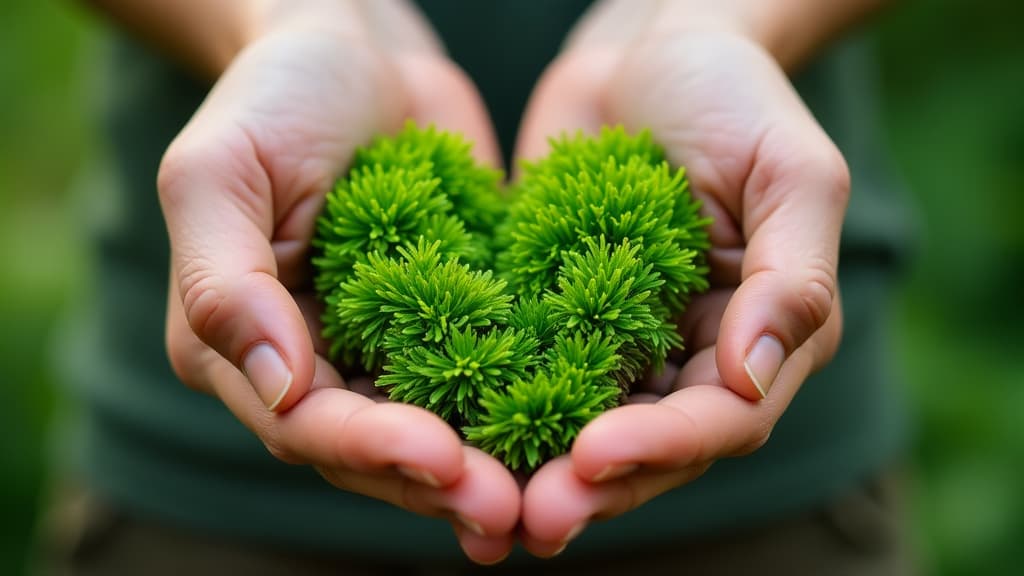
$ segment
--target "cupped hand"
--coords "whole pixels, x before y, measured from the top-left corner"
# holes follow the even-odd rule
[[[687,348],[686,355],[674,360],[682,366],[653,381],[636,385],[630,403],[601,415],[582,430],[569,454],[546,464],[532,478],[524,491],[521,535],[528,550],[541,557],[557,553],[591,521],[619,515],[702,474],[717,459],[750,453],[762,445],[805,379],[833,357],[842,332],[836,280],[839,238],[849,190],[849,175],[841,155],[810,114],[773,57],[741,31],[717,25],[705,32],[690,26],[677,27],[653,2],[606,2],[582,22],[563,53],[546,72],[532,98],[521,133],[518,154],[528,158],[544,154],[548,137],[567,131],[595,132],[603,124],[623,123],[630,129],[649,127],[673,164],[685,166],[693,189],[715,221],[711,229],[711,291],[695,298],[680,323]]]
[[[198,111],[166,152],[159,174],[159,194],[171,242],[172,259],[166,334],[170,361],[183,383],[216,396],[284,462],[314,465],[327,480],[339,488],[381,499],[412,511],[451,520],[463,549],[472,559],[490,564],[508,554],[520,510],[520,490],[510,473],[496,460],[463,444],[449,425],[424,409],[376,401],[345,383],[324,356],[311,286],[307,249],[325,193],[348,163],[356,147],[380,133],[396,130],[406,117],[466,134],[480,159],[497,164],[498,153],[483,106],[469,80],[447,59],[419,14],[400,2],[260,2],[254,37],[225,70]]]

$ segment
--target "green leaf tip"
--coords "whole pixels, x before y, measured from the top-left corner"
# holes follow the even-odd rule
[[[516,379],[525,378],[538,361],[538,340],[525,332],[513,329],[495,330],[482,334],[470,327],[452,332],[449,338],[436,344],[397,348],[390,355],[384,369],[385,374],[377,381],[377,386],[386,388],[392,400],[418,405],[434,412],[444,419],[457,424],[464,422],[475,423],[480,413],[479,399],[484,390],[502,390]]]
[[[534,469],[542,463],[568,451],[573,441],[586,424],[609,407],[607,402],[619,394],[617,387],[597,384],[581,370],[570,367],[561,367],[565,369],[549,374],[540,370],[531,380],[518,380],[504,391],[485,390],[480,401],[486,412],[481,418],[479,425],[464,428],[467,439],[486,451],[501,459],[512,469]]]
[[[511,309],[512,296],[505,293],[505,283],[493,277],[491,271],[475,271],[454,257],[445,258],[439,250],[441,243],[436,241],[429,243],[421,236],[416,246],[397,247],[398,257],[388,257],[371,252],[366,261],[355,264],[353,277],[340,285],[336,298],[327,300],[332,335],[345,347],[351,349],[358,346],[368,370],[382,362],[382,353],[425,344],[438,344],[458,330],[470,327],[476,328],[504,325]]]
[[[403,168],[424,164],[428,166],[432,175],[439,179],[439,191],[450,199],[455,214],[466,223],[467,229],[490,234],[494,226],[504,217],[504,204],[498,192],[498,187],[503,178],[502,172],[477,163],[472,154],[472,145],[459,134],[439,130],[433,126],[419,128],[411,119],[396,136],[378,138],[372,146],[356,151],[355,167],[367,165],[387,168]]]

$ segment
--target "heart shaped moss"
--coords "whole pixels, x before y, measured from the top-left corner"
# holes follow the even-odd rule
[[[323,336],[331,343],[331,358],[381,374],[376,382],[393,400],[418,405],[440,415],[477,446],[503,460],[512,469],[530,470],[567,451],[586,422],[623,401],[630,385],[651,368],[660,369],[669,351],[684,344],[671,320],[683,312],[692,294],[707,289],[708,219],[699,215],[699,203],[690,195],[684,169],[671,169],[648,131],[629,136],[622,127],[603,129],[598,137],[574,136],[553,140],[547,158],[524,164],[521,182],[502,193],[500,173],[475,163],[470,144],[459,135],[409,124],[396,137],[381,137],[357,153],[352,167],[328,195],[313,241],[316,290],[325,304]]]

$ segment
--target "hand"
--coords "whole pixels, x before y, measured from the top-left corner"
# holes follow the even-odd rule
[[[547,137],[579,129],[594,133],[601,124],[623,123],[629,128],[650,127],[673,165],[686,165],[691,185],[713,219],[711,253],[712,291],[695,298],[680,324],[688,349],[678,373],[636,386],[630,404],[604,413],[582,430],[570,454],[550,462],[535,474],[523,492],[522,537],[526,548],[539,557],[555,554],[591,520],[614,517],[699,476],[717,459],[749,453],[762,445],[804,380],[833,357],[841,335],[841,316],[836,289],[838,246],[850,183],[844,160],[800,100],[775,59],[742,32],[715,25],[713,32],[674,29],[655,3],[609,1],[584,20],[563,55],[550,66],[532,98],[521,133],[518,154],[531,158],[545,153]]]
[[[172,260],[167,323],[167,345],[173,369],[188,386],[215,395],[284,462],[313,465],[333,485],[392,503],[417,513],[449,518],[467,555],[478,562],[493,563],[508,554],[520,509],[520,491],[514,479],[498,461],[463,444],[448,424],[427,411],[409,406],[378,402],[348,386],[325,358],[310,281],[307,249],[325,193],[346,166],[355,149],[376,134],[396,130],[407,117],[465,133],[482,159],[498,164],[497,148],[484,109],[470,82],[442,54],[438,44],[417,13],[398,2],[281,2],[266,4],[258,31],[225,71],[199,110],[166,152],[157,182],[171,243]]]

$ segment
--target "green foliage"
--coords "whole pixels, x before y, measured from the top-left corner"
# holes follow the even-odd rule
[[[538,175],[567,174],[571,175],[583,172],[595,172],[611,157],[621,162],[633,158],[650,165],[659,165],[665,160],[664,151],[654,142],[650,131],[643,131],[635,135],[629,135],[622,126],[602,127],[598,138],[589,137],[580,132],[571,137],[550,140],[551,151],[546,157],[534,162],[523,162],[525,179],[532,179]]]
[[[349,363],[360,359],[367,370],[384,369],[377,383],[394,400],[422,406],[463,430],[467,438],[513,467],[530,469],[568,450],[584,425],[600,413],[617,405],[649,365],[660,366],[671,348],[683,346],[671,318],[684,310],[690,294],[706,288],[707,219],[699,217],[699,204],[690,196],[684,170],[672,170],[647,131],[631,137],[621,128],[603,130],[598,139],[579,136],[553,141],[550,156],[524,168],[524,177],[508,211],[497,192],[497,172],[475,165],[468,144],[461,137],[408,125],[397,137],[381,138],[358,154],[351,174],[336,185],[317,227],[316,286],[325,301],[324,335],[331,343],[332,354]],[[501,277],[492,276],[492,260]]]
[[[467,229],[489,235],[504,215],[504,205],[498,193],[498,186],[502,178],[502,172],[476,164],[471,154],[472,145],[459,134],[440,131],[431,126],[421,130],[410,120],[403,130],[393,137],[380,137],[369,147],[357,151],[354,164],[355,169],[367,166],[379,166],[387,170],[395,168],[404,169],[416,166],[426,166],[434,177],[439,178],[439,191],[452,202],[455,214],[466,224]]]
[[[547,301],[525,296],[519,298],[514,307],[508,321],[510,326],[527,332],[537,338],[542,348],[547,348],[552,344],[558,331],[558,327],[553,316],[551,307]]]
[[[682,313],[691,291],[705,290],[707,269],[702,256],[710,246],[706,228],[710,221],[699,216],[700,205],[690,195],[684,169],[672,170],[644,132],[632,140],[619,129],[606,129],[598,139],[577,138],[552,142],[552,156],[528,167],[518,198],[502,231],[505,250],[498,258],[498,268],[517,293],[538,296],[554,286],[567,252],[582,252],[589,241],[604,237],[611,245],[629,241],[642,246],[642,258],[667,280],[659,296],[674,314]]]
[[[431,177],[428,164],[420,164],[411,169],[400,168],[385,170],[379,165],[352,170],[348,178],[339,180],[332,192],[327,195],[323,214],[318,220],[313,245],[322,255],[313,258],[313,262],[320,272],[316,277],[316,287],[319,292],[329,291],[349,277],[355,263],[366,258],[371,252],[387,256],[393,255],[396,249],[432,229],[433,217],[445,214],[452,207],[447,198],[436,192],[440,179]]]
[[[419,129],[411,122],[394,138],[379,137],[371,146],[358,150],[350,174],[340,179],[327,197],[313,240],[314,287],[326,305],[322,318],[325,338],[331,343],[330,355],[347,363],[361,362],[368,370],[380,366],[385,332],[396,317],[405,323],[410,306],[438,307],[432,321],[429,312],[422,311],[424,322],[437,322],[437,326],[420,325],[420,329],[438,339],[449,327],[447,314],[483,303],[483,308],[451,322],[479,322],[491,312],[488,304],[478,301],[444,303],[444,295],[428,294],[435,299],[409,303],[427,289],[402,275],[409,275],[407,255],[414,254],[426,267],[456,259],[477,269],[487,268],[492,257],[488,240],[467,230],[467,223],[459,214],[473,215],[472,224],[477,227],[496,218],[502,212],[497,189],[500,172],[477,165],[471,154],[471,145],[458,136],[431,129]],[[468,281],[463,267],[447,280],[468,283],[467,288],[474,291],[483,280],[477,276]],[[382,310],[382,306],[396,306],[396,300],[404,301],[405,308],[396,312]],[[379,293],[376,282],[388,279],[392,290]],[[478,294],[486,296],[503,290],[495,285]],[[508,309],[507,297],[498,316],[503,319]],[[404,331],[417,329],[403,324]]]
[[[388,387],[391,400],[414,404],[431,410],[444,419],[459,424],[461,419],[474,424],[480,413],[479,398],[483,390],[502,390],[514,381],[528,376],[528,372],[537,362],[538,340],[524,331],[512,329],[494,330],[481,336],[470,326],[465,329],[452,331],[450,338],[431,346],[393,347],[384,369],[386,373],[377,382],[378,386]]]
[[[611,386],[616,383],[612,375],[618,367],[621,358],[616,352],[618,346],[612,338],[599,336],[587,337],[580,332],[575,332],[570,336],[560,333],[556,338],[553,347],[548,351],[546,359],[550,365],[555,366],[557,371],[564,373],[574,370],[579,371],[585,379],[597,386]]]
[[[480,402],[486,411],[482,416],[480,425],[464,428],[467,439],[486,451],[501,459],[513,469],[526,468],[532,469],[545,461],[568,451],[573,441],[583,426],[608,407],[608,401],[618,395],[618,388],[601,384],[587,377],[585,371],[571,368],[551,375],[539,371],[533,380],[518,380],[503,392],[490,389],[484,391]]]
[[[594,336],[604,335],[614,342],[622,361],[616,377],[624,387],[636,380],[651,361],[660,365],[672,347],[682,347],[682,342],[674,324],[667,321],[669,315],[658,299],[659,290],[664,282],[659,273],[639,257],[640,245],[631,245],[628,239],[610,248],[602,236],[597,242],[588,239],[586,253],[568,252],[558,280],[558,292],[547,292],[545,299],[551,307],[554,320],[568,329],[577,329]]]
[[[332,351],[338,348],[350,354],[358,350],[364,359],[364,366],[369,370],[380,364],[380,353],[425,344],[437,344],[456,331],[468,327],[480,328],[505,323],[511,307],[512,297],[504,292],[505,282],[493,278],[490,271],[474,271],[454,258],[442,258],[439,241],[428,244],[422,236],[416,246],[397,248],[398,258],[384,256],[377,252],[370,252],[366,261],[355,263],[353,277],[340,285],[338,290],[327,298],[329,324],[325,325],[324,335],[333,340]]]

